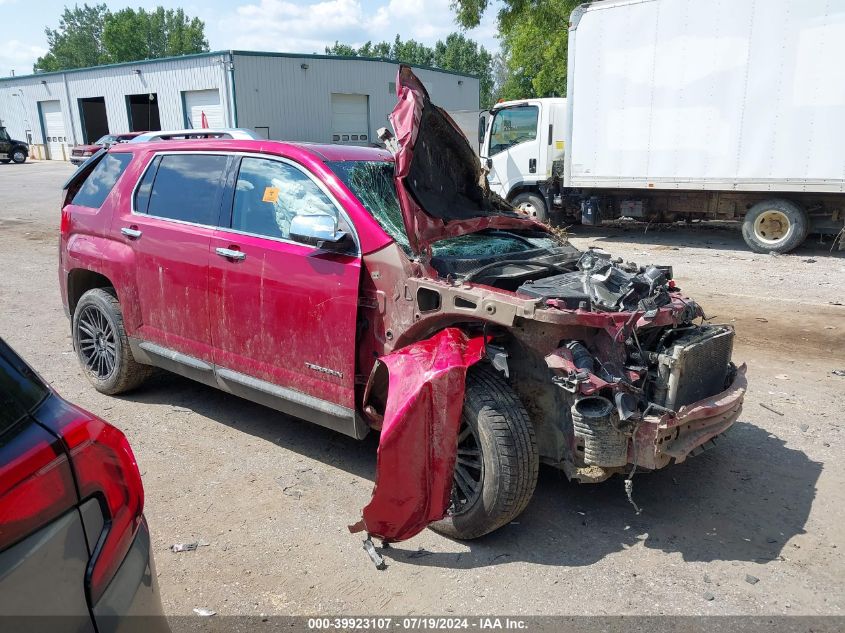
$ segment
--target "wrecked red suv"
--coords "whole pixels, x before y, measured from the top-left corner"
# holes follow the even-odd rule
[[[82,167],[66,185],[61,224],[60,282],[63,299],[72,323],[73,344],[86,375],[98,390],[111,395],[137,387],[154,367],[163,368],[361,439],[372,429],[380,432],[376,487],[359,523],[353,527],[388,541],[408,538],[428,525],[457,539],[479,537],[513,520],[530,502],[540,461],[562,470],[571,478],[588,484],[637,469],[656,470],[697,452],[730,427],[742,410],[746,370],[731,363],[733,328],[707,323],[700,307],[675,288],[670,268],[625,263],[599,251],[580,252],[544,226],[519,214],[492,193],[467,141],[407,67],[398,76],[399,102],[390,118],[396,135],[382,135],[391,150],[250,140],[179,141],[116,145]]]

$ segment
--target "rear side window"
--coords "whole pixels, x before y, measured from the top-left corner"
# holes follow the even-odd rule
[[[146,213],[157,217],[212,226],[217,224],[219,213],[219,192],[222,176],[228,160],[226,156],[201,154],[163,155],[158,162],[153,162],[142,180],[136,199],[136,211],[144,213],[142,205],[146,202]],[[149,185],[149,199],[147,203],[144,189],[145,185]]]
[[[113,188],[119,178],[125,170],[132,158],[132,154],[128,153],[106,154],[96,166],[75,195],[71,204],[93,208],[99,208]]]
[[[19,357],[0,339],[0,437],[13,426],[23,416],[34,408],[49,393],[48,389],[20,357]]]

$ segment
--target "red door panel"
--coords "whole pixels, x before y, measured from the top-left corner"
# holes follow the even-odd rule
[[[215,364],[349,408],[354,408],[355,340],[360,261],[357,256],[327,253],[309,246],[218,230],[212,237],[209,290],[213,341],[215,349]],[[242,252],[245,257],[241,260],[217,255],[217,248]]]

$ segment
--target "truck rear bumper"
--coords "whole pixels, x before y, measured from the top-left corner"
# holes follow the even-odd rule
[[[628,462],[652,470],[662,468],[672,462],[679,463],[703,450],[706,444],[729,429],[740,415],[747,387],[746,368],[744,363],[737,371],[733,382],[725,391],[683,407],[675,415],[649,416],[640,424],[634,440],[629,444]]]

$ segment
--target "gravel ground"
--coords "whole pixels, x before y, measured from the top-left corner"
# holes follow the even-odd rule
[[[0,334],[65,396],[119,426],[130,438],[143,473],[148,517],[165,608],[168,614],[191,614],[194,607],[208,607],[222,614],[770,614],[842,614],[845,606],[845,477],[843,423],[845,378],[831,373],[845,367],[845,258],[825,245],[808,245],[786,256],[757,255],[746,250],[736,230],[700,228],[643,232],[643,226],[573,231],[572,240],[578,247],[599,246],[633,261],[673,264],[678,283],[720,321],[737,325],[736,359],[748,363],[750,387],[741,420],[715,449],[674,467],[635,479],[634,495],[644,513],[635,515],[617,479],[594,486],[572,485],[553,469],[542,469],[535,498],[519,520],[489,536],[470,543],[454,542],[428,531],[387,551],[388,570],[377,572],[361,549],[360,537],[347,532],[371,494],[377,438],[357,441],[168,374],[138,392],[117,398],[98,395],[82,376],[73,352],[57,284],[58,190],[73,168],[65,164],[0,165],[0,303]],[[170,553],[170,544],[199,540],[209,543],[192,553]]]

